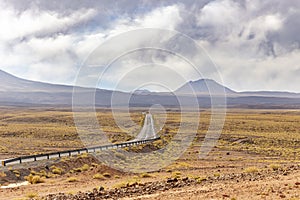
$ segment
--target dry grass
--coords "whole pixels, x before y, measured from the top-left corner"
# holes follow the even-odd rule
[[[285,160],[299,160],[300,154],[300,112],[291,110],[236,110],[227,111],[225,123],[218,147],[225,150],[241,151],[253,154],[261,154],[272,157],[279,157]],[[26,109],[16,108],[0,108],[0,158],[5,158],[12,154],[16,155],[26,155],[78,148],[82,147],[82,143],[77,135],[71,111],[66,109],[58,109],[54,110],[43,108]],[[112,142],[122,142],[133,138],[132,133],[137,133],[142,125],[143,117],[141,110],[132,111],[128,120],[126,113],[120,111],[115,116],[107,109],[97,110],[97,115],[101,128]],[[168,111],[166,119],[166,124],[159,133],[163,139],[154,142],[152,149],[160,149],[164,147],[172,140],[179,130],[180,122],[187,125],[185,132],[193,132],[197,131],[197,137],[194,141],[194,146],[200,146],[202,141],[208,129],[210,121],[211,114],[209,110],[200,112],[200,121],[198,130],[188,126],[190,124],[198,124],[193,113],[185,113],[186,118],[181,119],[182,115],[176,111]],[[88,134],[84,136],[87,142],[91,145],[95,145],[104,138],[100,136]],[[154,117],[155,124],[160,124],[165,119],[165,115],[157,113]],[[130,150],[143,151],[144,147],[150,148],[148,146],[140,146]],[[115,122],[114,117],[118,118],[119,124],[124,129],[120,129]],[[118,155],[121,159],[125,159],[123,155]],[[86,113],[81,113],[83,120]],[[186,166],[179,166],[178,167],[183,168]]]
[[[79,180],[75,177],[69,177],[68,179],[67,177],[67,182],[77,182]]]
[[[279,164],[271,164],[270,163],[269,168],[275,171],[280,169],[283,167]]]
[[[142,178],[148,178],[152,177],[152,175],[148,173],[143,173],[139,176]]]
[[[33,184],[44,183],[45,182],[44,179],[37,175],[33,175],[31,174],[27,176],[26,175],[25,180],[26,180],[30,183]]]
[[[34,199],[38,197],[38,194],[34,192],[29,192],[31,193],[27,193],[26,196],[26,197],[30,199]]]
[[[93,178],[93,179],[97,179],[104,180],[105,179],[104,175],[98,173],[94,175]]]
[[[53,166],[51,167],[52,169],[52,173],[54,174],[61,175],[63,173],[63,169],[58,167]]]
[[[181,120],[181,113],[174,111],[168,111],[165,125],[159,133],[163,138],[151,144],[138,146],[134,151],[147,151],[163,148],[175,137],[180,126],[180,122],[187,125],[185,132],[198,132],[190,148],[178,159],[158,172],[139,174],[138,176],[115,173],[107,169],[99,170],[100,166],[93,161],[87,162],[89,155],[85,154],[77,157],[63,158],[62,162],[68,164],[78,159],[77,165],[58,165],[48,170],[34,169],[31,175],[25,177],[32,183],[39,183],[50,177],[45,184],[37,185],[33,187],[43,187],[48,184],[57,185],[59,180],[64,184],[68,182],[74,182],[75,188],[84,181],[104,184],[111,182],[109,187],[120,187],[136,183],[141,181],[160,180],[170,177],[183,178],[187,176],[195,178],[199,184],[211,177],[217,179],[232,173],[242,173],[260,173],[274,171],[282,172],[286,167],[286,163],[299,163],[300,149],[300,111],[286,110],[229,110],[226,117],[226,121],[217,147],[209,155],[206,159],[200,160],[197,155],[210,122],[211,113],[206,110],[202,112],[198,129],[194,129],[190,124],[199,123],[192,113],[186,113],[187,118]],[[76,148],[81,147],[80,141],[76,134],[75,128],[72,118],[72,112],[64,109],[59,110],[35,109],[10,109],[0,108],[0,157],[9,157],[23,154],[27,155],[37,153]],[[111,141],[125,141],[134,136],[126,133],[125,129],[130,133],[137,133],[143,122],[142,110],[137,110],[131,113],[131,120],[135,122],[131,125],[125,115],[121,111],[117,114],[124,129],[118,128],[113,119],[113,115],[107,110],[98,110],[97,116],[102,128],[107,134]],[[112,155],[120,160],[120,165],[139,168],[148,167],[148,162],[138,167],[136,161],[113,149]],[[86,138],[94,145],[97,141],[97,135],[86,134]],[[160,124],[164,119],[164,115],[156,114],[154,118],[155,124]],[[13,176],[20,174],[11,167],[10,172]],[[160,159],[163,165],[169,155],[166,155]],[[174,150],[179,149],[175,141],[173,145]],[[7,178],[5,173],[0,173],[0,177]],[[156,158],[149,156],[144,160],[151,160]],[[126,148],[127,152],[134,148]],[[83,119],[85,114],[81,113]],[[69,178],[71,172],[73,177]],[[60,176],[52,174],[61,174]]]
[[[227,115],[220,146],[226,148],[233,150],[246,151],[250,153],[260,154],[270,156],[296,160],[300,158],[300,115],[299,111],[265,111],[241,111],[231,112]]]
[[[250,166],[252,167],[248,167],[244,169],[244,172],[247,173],[255,173],[259,172],[259,169],[255,166]]]
[[[10,154],[27,155],[64,150],[84,147],[83,146],[77,133],[73,118],[73,113],[67,109],[61,109],[53,110],[46,108],[35,108],[31,109],[15,108],[0,108],[0,159],[9,157]],[[97,117],[102,130],[112,142],[120,142],[127,141],[133,138],[129,133],[135,132],[140,129],[140,122],[143,118],[142,112],[133,112],[131,115],[131,119],[134,123],[132,124],[125,113],[119,112],[117,118],[121,121],[121,125],[126,128],[127,131],[121,130],[115,122],[114,124],[114,117],[110,111],[106,110],[98,110]],[[88,145],[96,145],[103,140],[103,135],[96,135],[92,133],[88,133],[87,135],[82,135]],[[85,119],[87,114],[81,112],[80,118]]]

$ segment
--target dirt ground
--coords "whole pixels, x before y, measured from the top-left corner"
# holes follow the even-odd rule
[[[121,199],[126,200],[167,200],[171,199],[186,200],[213,199],[251,199],[255,200],[268,199],[300,199],[299,185],[300,177],[300,172],[286,176],[280,176],[275,179],[270,179],[255,181],[250,181],[236,182],[232,181],[230,182],[208,183],[204,185],[186,187],[178,189],[173,189],[169,191],[163,192],[159,192],[154,194],[135,197],[128,198],[128,197]]]
[[[147,173],[147,176],[139,174],[133,174],[121,172],[102,165],[94,158],[90,156],[77,157],[63,162],[43,163],[49,166],[53,165],[64,168],[66,173],[45,179],[43,183],[35,184],[31,184],[14,188],[0,189],[0,199],[34,199],[76,199],[75,196],[79,194],[90,193],[95,189],[98,190],[102,186],[109,196],[105,197],[101,194],[100,199],[189,199],[299,199],[300,175],[300,163],[294,162],[283,162],[279,163],[275,160],[272,162],[258,162],[264,158],[258,155],[250,156],[240,152],[226,151],[215,149],[206,160],[194,160],[188,161],[184,159],[180,159],[171,166],[156,172]],[[71,173],[68,171],[81,166],[85,163],[98,163],[86,171]],[[142,185],[149,184],[149,194],[143,194],[144,188],[140,188],[140,193],[138,188],[130,189],[135,182]],[[177,178],[179,184],[182,179],[188,178],[191,182],[183,182],[178,185],[168,185],[168,180]],[[98,173],[103,174],[108,173],[110,176],[102,179],[94,179],[93,176]],[[55,197],[59,192],[69,196],[62,198]],[[118,196],[122,191],[117,192],[116,187],[126,191],[123,195]],[[254,166],[256,170],[247,172],[245,170]],[[45,165],[36,169],[31,169],[36,171],[44,169]],[[276,163],[277,168],[271,168],[271,163]],[[237,157],[243,157],[248,159],[233,160]],[[20,170],[20,168],[11,168],[7,171]],[[77,180],[73,182],[67,181],[71,177]],[[158,188],[164,188],[163,192]],[[225,156],[222,160],[220,155]],[[49,197],[49,193],[54,195]]]
[[[29,180],[28,176],[35,177],[38,182],[13,188],[0,188],[0,200],[25,199],[53,199],[60,200],[71,199],[198,199],[286,199],[293,200],[300,199],[300,161],[299,157],[300,153],[300,112],[296,110],[229,110],[226,119],[222,134],[218,144],[205,159],[199,159],[198,154],[201,143],[196,142],[177,160],[172,164],[157,171],[141,174],[127,173],[105,166],[102,162],[90,155],[81,155],[59,160],[50,160],[5,167],[0,167],[0,186],[6,186],[10,183],[20,183]],[[5,158],[32,152],[49,152],[52,147],[59,150],[80,147],[80,143],[75,137],[70,113],[65,111],[25,110],[14,110],[13,114],[9,110],[1,109],[2,114],[0,136],[1,142],[0,157]],[[179,118],[176,113],[171,113],[164,129],[165,139],[175,133]],[[200,141],[207,128],[210,116],[209,111],[202,114],[203,119],[198,134],[198,140]],[[105,128],[113,133],[118,132],[117,128],[109,120],[105,120]],[[38,143],[32,144],[32,148],[26,148],[34,138],[40,138]],[[139,112],[134,113],[134,119],[139,123],[141,119]],[[104,119],[111,115],[105,111],[98,115]],[[134,150],[142,151],[149,148],[142,147]],[[161,143],[156,143],[156,148],[160,147]],[[44,131],[48,131],[46,135],[40,134]],[[155,118],[159,121],[159,115]]]

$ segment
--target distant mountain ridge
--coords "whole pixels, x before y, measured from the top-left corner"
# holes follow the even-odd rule
[[[3,91],[18,92],[26,92],[24,91],[31,92],[68,92],[72,91],[73,86],[70,86],[55,84],[46,83],[34,81],[19,78],[1,70],[0,71],[0,80],[1,84],[0,87],[0,91],[5,92]]]
[[[194,81],[190,81],[179,88],[175,91],[176,93],[181,94],[189,94],[204,95],[213,94],[215,95],[220,94],[220,95],[225,93],[225,94],[229,95],[228,94],[232,95],[233,94],[238,94],[233,90],[229,89],[229,88],[222,85],[211,79],[201,79]]]
[[[194,81],[190,81],[182,86],[176,90],[176,93],[180,94],[189,95],[218,95],[225,94],[228,96],[236,97],[238,96],[242,97],[247,96],[270,97],[279,97],[300,98],[300,93],[285,92],[279,91],[248,91],[238,92],[231,89],[227,87],[222,85],[211,79],[201,79]]]
[[[289,92],[273,91],[245,91],[243,92],[239,92],[238,94],[242,96],[259,96],[276,97],[289,97],[293,98],[296,97],[300,97],[300,93]]]
[[[74,86],[63,85],[46,83],[28,80],[19,78],[1,70],[0,71],[0,103],[7,105],[14,104],[20,105],[23,104],[46,104],[68,105],[72,105],[72,99]],[[88,88],[74,87],[83,94],[93,91],[96,91],[96,95],[100,95],[102,98],[95,101],[99,105],[107,106],[111,105],[109,99],[110,99],[113,91],[92,88]],[[121,92],[114,92],[119,93],[124,94]]]
[[[160,104],[167,107],[178,107],[179,105],[177,97],[170,93],[151,92],[146,90],[138,90],[131,93],[91,88],[85,88],[39,82],[22,79],[0,70],[0,105],[22,105],[26,106],[31,105],[63,105],[68,106],[72,105],[73,88],[80,92],[80,99],[82,96],[82,102],[94,102],[98,106],[110,107],[112,103],[112,96],[114,96],[118,99],[115,103],[120,106],[128,105],[128,101],[126,102],[123,100],[130,100],[129,102],[130,106],[136,106],[140,107],[149,106],[156,104]],[[254,108],[258,107],[269,108],[300,108],[300,94],[296,93],[269,91],[247,92],[237,92],[210,79],[202,79],[195,81],[191,81],[185,84],[176,90],[175,94],[184,96],[185,105],[189,103],[191,99],[190,94],[196,93],[200,107],[209,107],[211,102],[209,96],[225,93],[227,97],[227,105],[230,107],[247,107]],[[90,93],[95,91],[95,95],[86,97],[86,94]]]
[[[150,91],[146,89],[139,89],[132,92],[135,94],[141,94],[146,95],[151,94],[151,91]]]

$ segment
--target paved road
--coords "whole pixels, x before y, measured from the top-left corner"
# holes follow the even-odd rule
[[[140,132],[137,136],[133,141],[139,141],[144,140],[157,138],[157,136],[154,129],[154,124],[152,114],[146,114],[143,127],[142,128]]]
[[[66,156],[75,155],[86,152],[94,152],[97,150],[95,149],[101,150],[110,149],[121,148],[134,145],[141,144],[148,142],[154,141],[155,139],[159,139],[159,138],[156,134],[154,128],[153,118],[151,114],[146,114],[144,122],[142,129],[135,139],[124,143],[108,145],[109,146],[103,146],[93,147],[89,148],[89,150],[86,149],[74,150],[53,153],[53,155],[48,155],[30,156],[15,158],[10,159],[6,159],[7,163],[10,165],[28,162],[31,162],[41,160],[46,160],[46,159],[62,157]],[[2,162],[1,160],[2,165],[4,165]]]

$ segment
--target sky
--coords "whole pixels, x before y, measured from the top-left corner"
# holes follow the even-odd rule
[[[300,87],[298,83],[300,75],[300,1],[288,0],[184,0],[120,0],[116,1],[106,0],[93,1],[85,0],[74,1],[70,0],[39,1],[34,0],[0,0],[0,69],[22,78],[44,82],[73,85],[78,82],[78,74],[82,68],[93,63],[95,72],[84,75],[85,81],[79,81],[80,84],[93,85],[96,80],[100,81],[96,87],[128,91],[141,88],[148,88],[157,91],[174,90],[185,82],[202,78],[212,78],[234,90],[243,91],[270,90],[300,92]],[[175,50],[196,62],[201,74],[196,73],[191,64],[179,56],[167,51],[142,49],[131,53],[127,53],[134,48],[145,47],[145,43],[165,49],[171,48]],[[126,49],[128,52],[107,67],[108,58],[118,57],[117,53],[124,53]],[[148,31],[152,29],[163,30],[159,33]],[[197,50],[195,43],[200,46],[202,51]],[[184,39],[184,35],[191,40]]]

